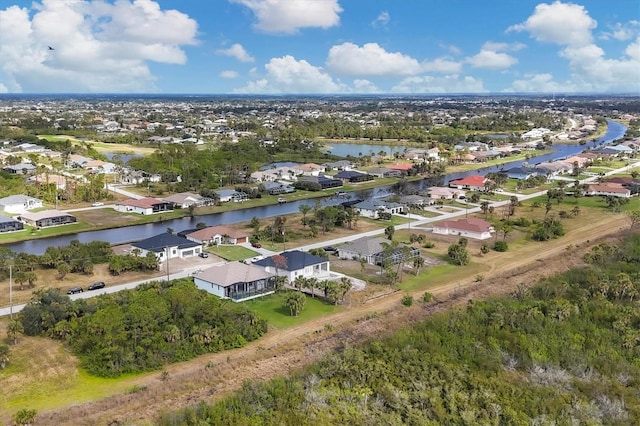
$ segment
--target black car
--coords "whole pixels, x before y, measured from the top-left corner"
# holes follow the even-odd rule
[[[84,292],[82,291],[84,290],[80,287],[73,287],[67,291],[67,294],[70,295],[80,293]]]
[[[335,247],[331,246],[328,246],[323,249],[326,251],[336,251],[337,249]]]
[[[199,257],[204,258],[208,258],[209,256],[210,255],[206,252],[200,252],[198,255]]]
[[[95,290],[100,289],[105,287],[105,283],[103,282],[96,282],[88,286],[88,290]]]

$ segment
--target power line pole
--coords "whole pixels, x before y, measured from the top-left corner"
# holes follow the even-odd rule
[[[10,297],[10,318],[12,321],[13,317],[13,312],[12,307],[13,309],[12,296],[12,265],[9,265],[9,277]]]
[[[165,249],[166,253],[166,267],[167,281],[169,281],[170,274],[169,263],[169,248],[167,245]]]

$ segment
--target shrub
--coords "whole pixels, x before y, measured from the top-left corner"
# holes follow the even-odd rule
[[[423,248],[433,248],[435,245],[435,243],[431,241],[427,241],[423,244]]]
[[[429,303],[432,299],[433,296],[432,295],[430,292],[425,292],[423,295],[422,299],[424,303]]]
[[[494,250],[500,252],[505,252],[508,250],[508,246],[507,242],[503,241],[496,241],[494,245]]]
[[[401,302],[403,305],[408,307],[412,305],[414,300],[412,295],[408,294],[405,294],[402,298]]]

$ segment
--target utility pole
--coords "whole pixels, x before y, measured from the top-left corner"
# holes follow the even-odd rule
[[[167,280],[168,282],[170,278],[169,259],[169,247],[167,246],[165,247],[166,255],[166,272]]]
[[[9,265],[9,276],[10,298],[10,318],[12,321],[13,317],[13,313],[12,294],[12,265]]]

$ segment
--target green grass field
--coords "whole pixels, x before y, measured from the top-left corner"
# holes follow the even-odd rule
[[[324,301],[318,298],[313,298],[307,295],[305,306],[301,313],[296,317],[291,316],[288,308],[285,306],[286,292],[280,292],[274,294],[251,300],[244,302],[248,308],[257,313],[259,317],[265,319],[269,325],[278,328],[286,328],[300,324],[310,320],[330,314],[345,308]]]
[[[219,246],[208,247],[206,251],[224,259],[228,261],[241,261],[245,259],[250,258],[257,255],[258,253],[254,251],[242,246],[230,245],[221,245]]]

